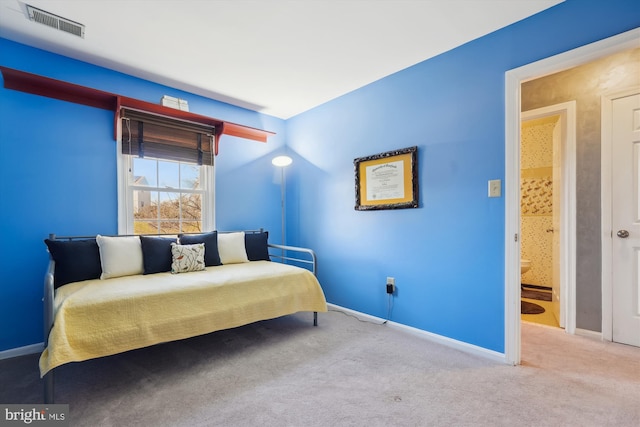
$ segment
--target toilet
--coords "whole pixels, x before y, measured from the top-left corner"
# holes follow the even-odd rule
[[[523,274],[530,270],[531,266],[531,261],[526,259],[521,259],[521,274]]]

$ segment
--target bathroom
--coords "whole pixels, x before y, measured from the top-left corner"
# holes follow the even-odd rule
[[[559,257],[559,221],[561,170],[561,147],[562,121],[560,115],[550,115],[539,118],[527,119],[524,114],[521,129],[521,266],[522,320],[559,327],[559,293],[558,285],[560,272]]]

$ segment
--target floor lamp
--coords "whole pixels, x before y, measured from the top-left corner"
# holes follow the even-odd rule
[[[276,157],[272,159],[272,164],[277,167],[281,169],[281,210],[282,244],[284,247],[286,240],[285,236],[286,231],[285,224],[285,202],[286,184],[285,167],[289,166],[292,162],[292,158],[286,155],[282,155]],[[282,251],[282,262],[285,262],[284,257],[284,248]]]

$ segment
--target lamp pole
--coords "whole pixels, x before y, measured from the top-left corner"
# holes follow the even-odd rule
[[[292,159],[288,156],[282,155],[283,156],[278,156],[272,159],[272,164],[275,166],[280,168],[281,172],[281,227],[282,245],[284,246],[286,243],[285,209],[286,207],[286,177],[284,169],[292,163]],[[284,263],[284,250],[282,250],[283,261]]]

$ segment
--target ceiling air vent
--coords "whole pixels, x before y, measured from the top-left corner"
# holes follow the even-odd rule
[[[26,4],[29,17],[29,19],[35,22],[40,23],[59,30],[65,32],[84,38],[84,25],[42,10]]]

